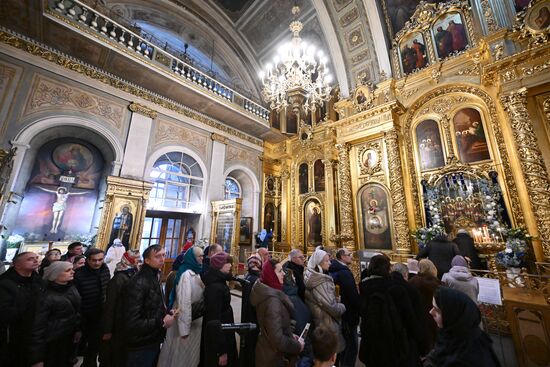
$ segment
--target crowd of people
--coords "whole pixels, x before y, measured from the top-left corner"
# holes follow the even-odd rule
[[[357,282],[351,269],[353,254],[348,248],[330,249],[317,248],[308,258],[298,249],[293,249],[286,260],[280,262],[271,257],[267,248],[261,248],[247,259],[247,272],[242,283],[242,322],[254,323],[258,327],[242,335],[239,349],[235,332],[224,332],[219,325],[235,323],[229,284],[233,279],[233,258],[215,243],[206,248],[187,246],[174,262],[172,270],[164,285],[161,275],[165,260],[165,251],[159,244],[148,247],[141,256],[137,250],[127,250],[119,243],[113,244],[107,253],[97,248],[88,248],[84,258],[82,244],[76,242],[70,245],[65,255],[55,248],[48,251],[41,263],[36,253],[24,252],[16,255],[10,268],[0,276],[0,362],[2,366],[26,367],[73,366],[82,355],[82,366],[126,366],[130,367],[213,366],[355,366],[358,359],[367,366],[477,366],[490,367],[499,365],[489,337],[481,328],[481,318],[477,303],[478,285],[468,265],[477,259],[466,238],[459,239],[458,244],[440,236],[419,252],[418,258],[394,264],[383,253],[373,256]]]

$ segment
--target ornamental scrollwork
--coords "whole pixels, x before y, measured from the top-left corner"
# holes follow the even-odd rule
[[[550,29],[547,25],[545,26],[543,17],[541,17],[540,12],[545,10],[548,11],[548,0],[531,0],[526,9],[517,14],[515,23],[513,27],[513,32],[517,34],[519,39],[525,39],[528,41],[529,47],[533,47],[541,45],[549,41],[550,35]],[[541,20],[539,23],[539,17]]]
[[[134,102],[128,106],[129,110],[133,112],[133,113],[137,113],[143,115],[152,119],[155,119],[158,115],[157,111],[154,110],[148,107],[138,103]]]
[[[367,143],[360,146],[357,150],[357,154],[356,159],[358,164],[359,172],[360,176],[368,175],[372,175],[382,171],[382,154],[381,141],[376,141]]]
[[[351,186],[351,175],[349,153],[349,145],[345,144],[336,144],[336,148],[338,152],[339,192],[340,224],[341,230],[340,234],[349,239],[343,241],[342,244],[347,247],[353,247],[353,229],[354,227],[352,193]]]

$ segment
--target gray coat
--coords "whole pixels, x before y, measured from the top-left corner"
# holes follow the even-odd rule
[[[322,325],[333,332],[337,333],[339,342],[338,348],[338,352],[344,351],[345,343],[341,330],[341,318],[346,309],[344,304],[337,302],[336,298],[335,287],[332,277],[324,274],[306,269],[304,274],[306,290],[305,296],[307,305],[310,310],[312,315],[314,328]]]
[[[479,287],[477,279],[472,275],[468,268],[461,266],[453,266],[448,273],[443,274],[442,282],[446,284],[450,288],[460,291],[464,293],[476,303],[479,291]]]

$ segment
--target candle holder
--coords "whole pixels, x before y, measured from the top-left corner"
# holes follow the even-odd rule
[[[504,250],[506,246],[505,242],[477,242],[473,244],[479,253],[484,255],[487,259],[488,269],[492,271],[498,271],[496,260],[496,254],[500,251]]]

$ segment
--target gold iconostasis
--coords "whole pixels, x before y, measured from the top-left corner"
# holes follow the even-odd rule
[[[468,229],[478,244],[502,241],[495,233],[504,228],[525,227],[534,238],[533,249],[538,262],[550,259],[550,95],[550,60],[549,25],[536,17],[550,9],[550,0],[534,0],[518,17],[512,29],[498,28],[492,13],[481,23],[475,19],[467,1],[454,1],[438,4],[420,4],[411,20],[394,38],[391,53],[394,78],[385,77],[376,85],[359,82],[348,98],[335,98],[323,109],[325,119],[317,118],[317,113],[300,114],[297,119],[297,134],[278,144],[266,144],[264,156],[264,183],[261,227],[273,231],[275,241],[282,250],[291,247],[310,252],[318,245],[410,253],[416,250],[411,232],[421,227],[440,225],[453,236],[459,228]],[[277,118],[281,126],[287,123]]]

